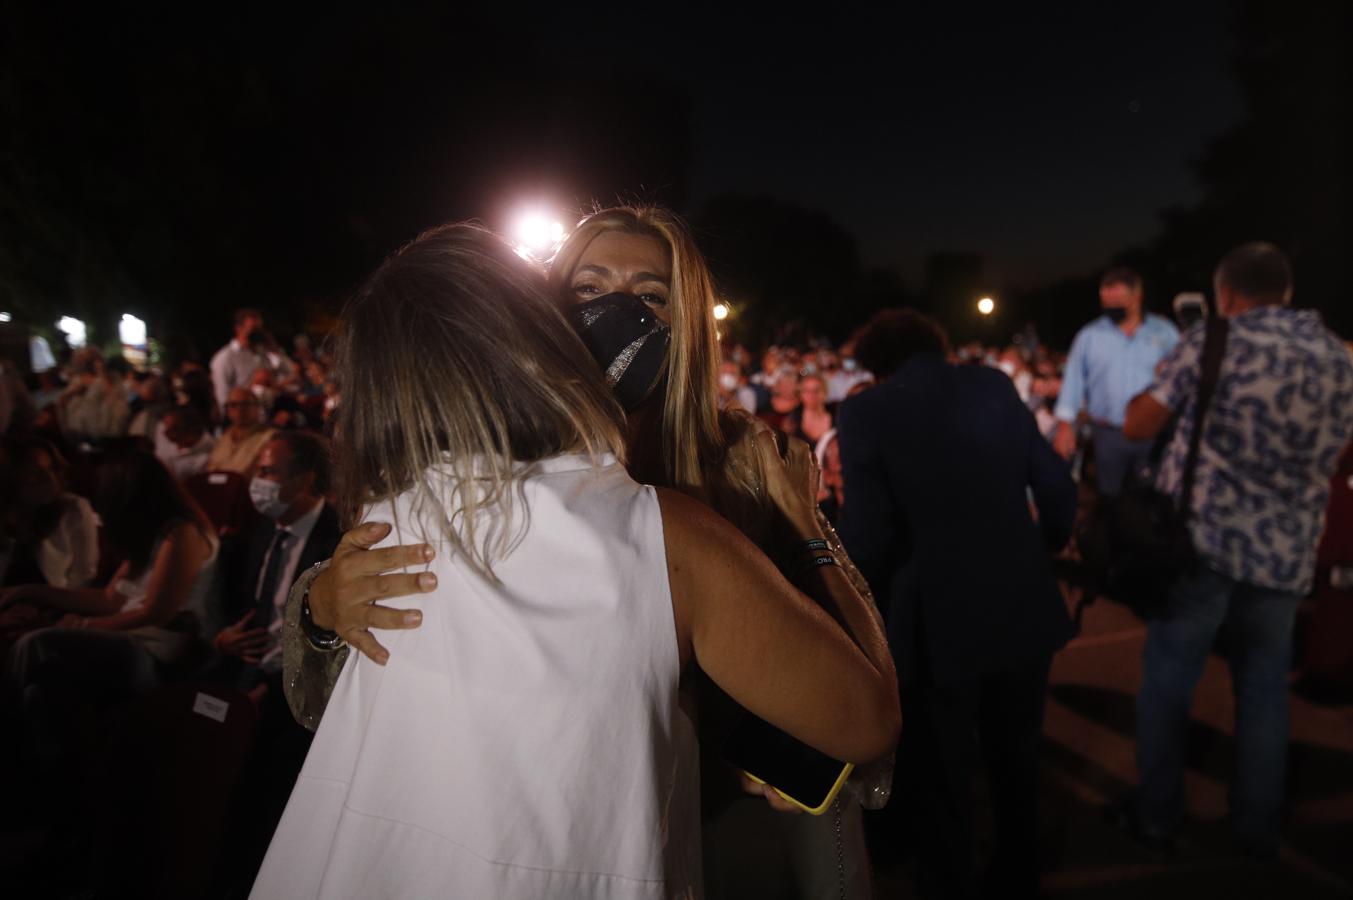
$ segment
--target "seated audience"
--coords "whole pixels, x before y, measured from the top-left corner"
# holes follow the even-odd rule
[[[821,376],[815,374],[804,377],[798,384],[799,406],[785,416],[782,427],[785,432],[803,440],[811,446],[815,446],[833,428],[833,410],[828,406],[826,382]]]
[[[784,366],[776,373],[774,380],[769,383],[770,395],[767,407],[758,413],[758,417],[777,430],[784,430],[788,418],[799,410],[801,406],[798,395],[798,375],[796,370],[788,366]]]
[[[106,370],[103,359],[93,348],[79,352],[73,360],[74,379],[62,393],[56,404],[58,421],[63,433],[73,440],[96,441],[123,436],[130,414],[129,406],[121,377]]]
[[[129,436],[140,437],[153,442],[158,434],[161,419],[172,406],[168,385],[162,377],[153,373],[145,375],[136,382],[137,409],[132,418],[127,430]]]
[[[90,504],[83,498],[65,490],[66,461],[54,445],[40,437],[10,438],[7,448],[14,491],[0,530],[9,546],[0,552],[0,584],[7,586],[33,583],[62,588],[82,588],[96,575],[99,560],[98,523]]]
[[[181,405],[173,408],[164,415],[155,442],[156,455],[179,481],[183,481],[207,469],[210,456],[216,445],[216,440],[207,432],[204,419],[196,406]]]
[[[248,477],[253,475],[259,455],[274,433],[272,428],[262,423],[263,408],[258,397],[247,387],[238,387],[229,392],[225,411],[229,426],[224,431],[208,459],[208,469],[212,471],[232,471]]]
[[[218,541],[205,517],[154,455],[137,449],[108,454],[97,466],[94,505],[104,524],[110,545],[125,558],[107,588],[59,588],[46,585],[26,585],[7,589],[0,597],[0,605],[26,604],[64,613],[57,626],[29,632],[12,647],[5,669],[5,696],[19,702],[26,749],[41,755],[64,755],[74,750],[71,731],[83,722],[77,711],[101,708],[154,686],[164,674],[201,662],[205,648],[204,629],[214,617]]]
[[[833,525],[837,523],[844,498],[844,481],[842,477],[839,440],[835,429],[831,429],[820,438],[815,447],[815,453],[820,469],[820,485],[817,499],[822,512]]]
[[[254,531],[235,595],[226,598],[225,614],[234,624],[222,629],[215,638],[216,649],[224,656],[238,661],[246,673],[247,688],[252,688],[268,677],[280,679],[282,610],[296,576],[331,555],[341,535],[337,513],[324,499],[330,488],[330,463],[326,439],[302,431],[278,432],[264,447],[250,487],[251,500],[265,521]]]
[[[225,601],[225,619],[233,623],[218,632],[213,643],[222,660],[217,675],[248,691],[260,708],[258,736],[238,801],[232,858],[237,859],[244,884],[252,880],[310,746],[311,734],[293,718],[282,689],[282,630],[284,606],[296,576],[333,555],[341,536],[338,513],[324,498],[330,489],[330,461],[326,439],[300,431],[279,432],[264,446],[251,487],[252,501],[265,521],[255,529],[237,580],[233,578]]]

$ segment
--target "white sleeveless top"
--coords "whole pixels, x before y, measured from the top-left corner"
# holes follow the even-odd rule
[[[530,519],[524,537],[508,557],[494,564],[497,587],[480,577],[445,544],[429,567],[439,579],[436,591],[392,604],[424,611],[419,629],[378,633],[391,655],[384,668],[353,651],[343,669],[251,894],[252,898],[459,898],[491,900],[554,898],[692,898],[700,895],[697,753],[693,727],[678,705],[679,662],[659,506],[653,488],[637,485],[609,455],[595,468],[586,456],[570,455],[545,460],[523,484]],[[400,523],[383,545],[418,542],[410,528],[411,496],[372,508],[365,519]]]

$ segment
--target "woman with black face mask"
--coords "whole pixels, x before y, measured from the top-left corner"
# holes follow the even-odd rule
[[[254,896],[700,897],[693,735],[677,693],[695,660],[737,701],[810,747],[841,759],[865,763],[891,752],[897,731],[896,680],[876,612],[827,553],[813,498],[817,480],[809,449],[798,442],[783,459],[773,434],[759,433],[747,448],[763,478],[768,531],[797,558],[789,576],[823,606],[819,609],[738,531],[686,492],[638,483],[622,464],[649,427],[662,447],[662,373],[682,370],[660,360],[665,331],[656,291],[642,299],[603,283],[569,281],[583,302],[571,309],[593,356],[540,283],[508,246],[478,229],[455,226],[430,231],[389,259],[350,300],[339,332],[337,376],[345,391],[337,426],[340,502],[350,523],[364,517],[396,523],[387,546],[362,552],[339,548],[331,567],[384,566],[411,535],[429,542],[411,567],[433,587],[423,603],[420,629],[389,634],[392,654],[348,658],[254,889]],[[619,260],[582,254],[589,278],[618,273]],[[660,451],[631,465],[663,472],[667,463]],[[614,392],[617,384],[634,411],[623,424]],[[634,277],[662,276],[645,261]],[[311,628],[332,624],[316,607]]]
[[[720,411],[718,403],[718,354],[712,278],[688,229],[675,215],[659,207],[606,209],[583,219],[560,247],[550,266],[549,284],[626,412],[627,470],[640,483],[674,488],[703,501],[747,535],[770,559],[784,559],[789,548],[776,542],[776,513],[768,499],[765,470],[756,450],[757,437],[772,430],[746,413]],[[846,796],[828,816],[798,816],[768,788],[765,799],[784,815],[755,810],[761,833],[780,833],[798,867],[795,877],[803,897],[852,897],[872,896],[858,803]],[[301,596],[309,589],[309,606],[351,644],[373,659],[385,653],[369,628],[410,628],[398,614],[370,604],[375,598],[419,591],[405,576],[373,576],[405,562],[395,556],[369,561],[352,558],[297,582],[290,605],[299,613]],[[736,799],[735,773],[717,757],[729,713],[717,692],[701,690],[702,765],[706,813],[706,882],[708,897],[723,896],[722,883],[745,863],[745,836],[710,821],[713,810],[726,810]],[[346,654],[319,651],[298,626],[284,633],[300,676],[284,680],[293,709],[305,726],[314,728]],[[386,536],[388,528],[372,525],[349,531],[340,549],[366,547]],[[876,771],[862,774],[855,784],[876,804],[886,800],[888,779]],[[870,595],[824,518],[821,523],[858,591]]]

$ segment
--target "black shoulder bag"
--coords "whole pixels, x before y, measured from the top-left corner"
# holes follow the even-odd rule
[[[1193,427],[1181,480],[1179,502],[1156,488],[1154,480],[1129,485],[1115,503],[1109,517],[1109,558],[1105,589],[1108,596],[1128,606],[1142,618],[1155,618],[1165,609],[1171,584],[1197,564],[1197,553],[1188,529],[1197,462],[1203,433],[1204,420],[1218,382],[1227,339],[1228,321],[1218,317],[1207,322]]]

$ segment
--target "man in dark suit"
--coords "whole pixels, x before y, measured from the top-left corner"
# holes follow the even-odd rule
[[[856,359],[880,379],[880,385],[844,402],[837,416],[845,497],[838,529],[846,548],[869,582],[883,609],[902,689],[904,719],[898,790],[916,816],[921,888],[926,895],[966,897],[980,893],[973,865],[971,783],[979,758],[985,761],[994,805],[997,845],[985,887],[997,897],[1034,896],[1037,892],[1037,773],[1043,709],[1051,656],[1071,637],[1072,626],[1053,574],[1052,555],[1070,539],[1077,493],[1067,466],[1039,433],[1034,419],[1005,374],[991,367],[950,365],[946,337],[938,324],[911,310],[887,310],[875,316],[857,342]]]
[[[330,466],[327,445],[322,437],[299,431],[279,432],[260,452],[257,472],[249,486],[251,500],[263,519],[251,536],[242,565],[234,575],[223,606],[227,619],[235,622],[217,634],[214,644],[223,657],[240,662],[242,687],[249,690],[275,680],[280,688],[282,612],[293,581],[313,565],[330,557],[342,535],[337,512],[323,499],[330,488]]]
[[[294,580],[316,563],[331,557],[341,537],[339,516],[324,498],[330,488],[330,459],[324,438],[300,431],[278,432],[263,448],[250,487],[251,500],[262,517],[225,595],[225,614],[232,624],[218,632],[214,643],[223,660],[222,672],[253,697],[259,708],[258,735],[236,811],[239,825],[234,831],[236,871],[251,877],[260,862],[309,748],[312,735],[291,717],[282,688],[281,626],[284,605]]]

